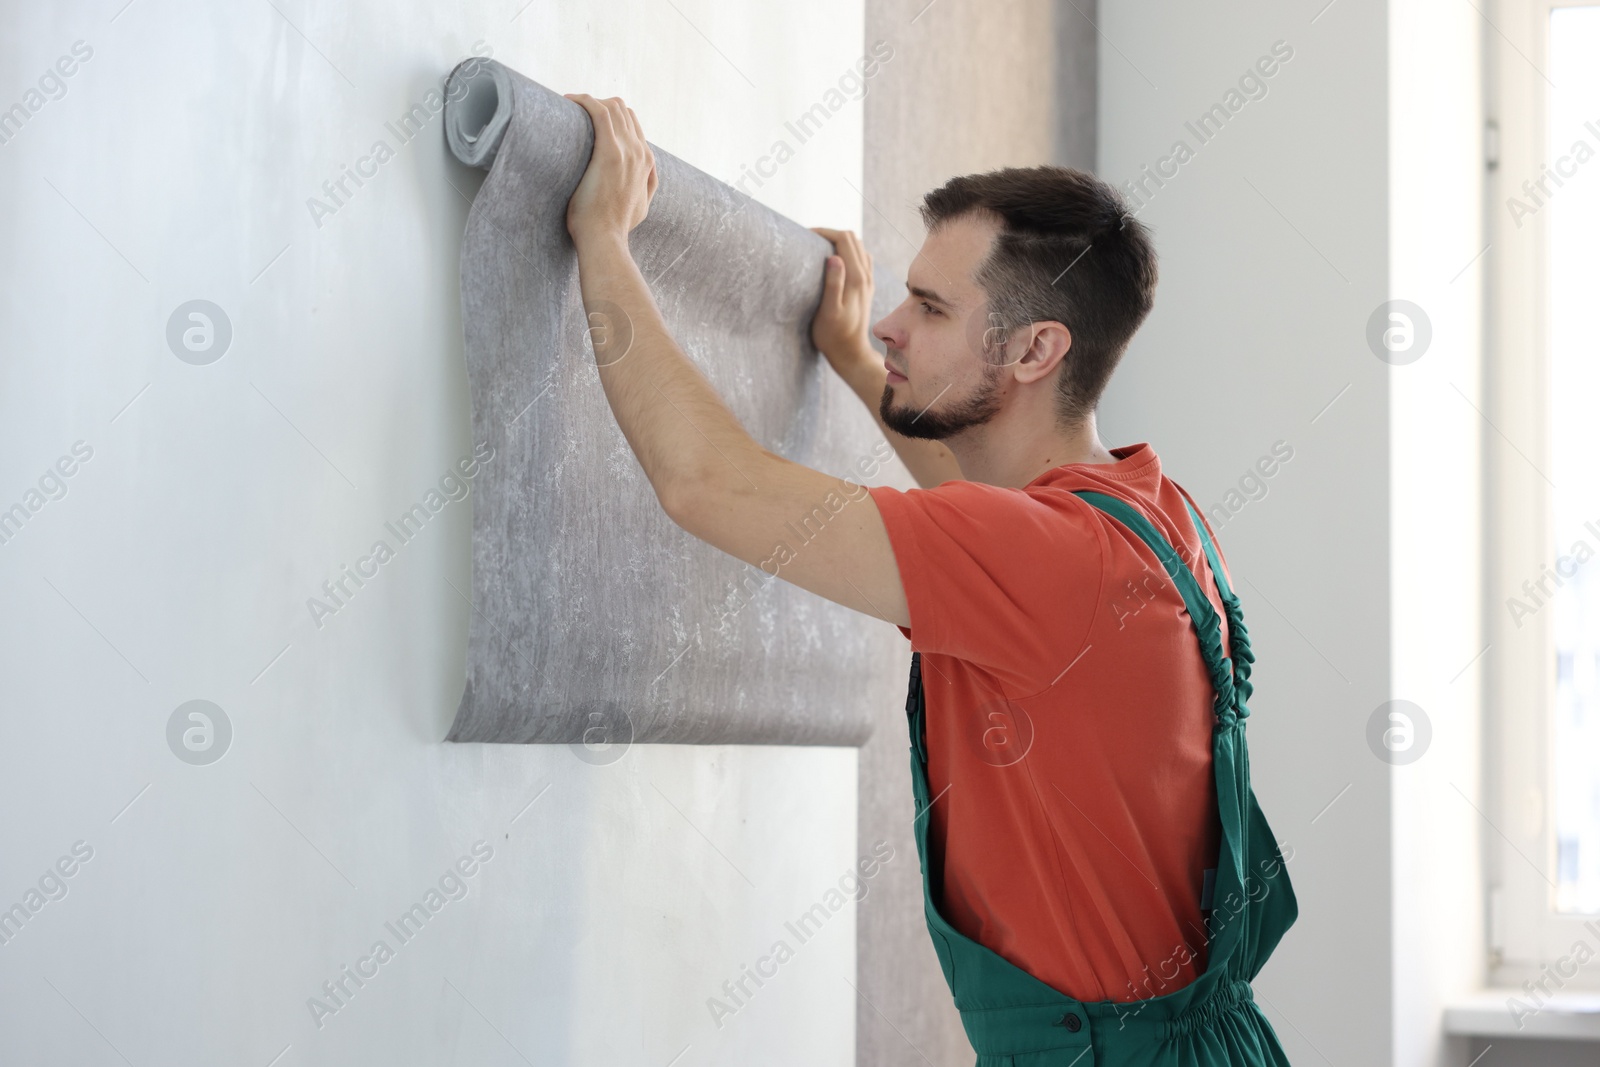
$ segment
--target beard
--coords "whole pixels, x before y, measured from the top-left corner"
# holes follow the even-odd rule
[[[893,387],[887,383],[880,400],[879,414],[888,428],[908,438],[931,440],[944,440],[971,428],[985,424],[997,414],[1001,407],[998,386],[1001,368],[985,365],[982,380],[970,395],[959,401],[951,402],[945,410],[938,412],[893,406]]]

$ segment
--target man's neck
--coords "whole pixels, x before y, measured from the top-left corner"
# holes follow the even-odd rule
[[[1006,432],[1014,428],[1005,424],[1001,415],[991,422],[944,440],[960,465],[965,480],[1007,487],[1023,487],[1052,468],[1073,463],[1108,464],[1119,462],[1099,440],[1093,413],[1069,431],[1050,425],[1035,433]]]

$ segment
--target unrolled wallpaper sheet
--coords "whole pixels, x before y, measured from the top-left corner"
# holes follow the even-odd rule
[[[609,410],[585,335],[588,328],[626,328],[587,317],[579,296],[575,253],[565,228],[565,207],[592,154],[593,130],[584,109],[499,63],[480,59],[458,65],[447,84],[445,124],[448,147],[462,163],[489,170],[469,213],[461,251],[461,296],[475,448],[488,458],[473,477],[472,600],[464,691],[448,741],[566,743],[595,760],[611,759],[630,742],[859,745],[884,709],[862,706],[870,676],[904,668],[910,654],[895,628],[801,590],[761,568],[750,566],[690,536],[667,518]],[[890,482],[890,449],[867,411],[809,344],[809,322],[820,297],[827,241],[656,147],[660,183],[647,219],[631,236],[632,249],[675,337],[756,440],[778,454],[855,483]],[[842,501],[820,499],[773,536],[798,555],[837,513]],[[877,314],[892,300],[891,283],[879,273]]]

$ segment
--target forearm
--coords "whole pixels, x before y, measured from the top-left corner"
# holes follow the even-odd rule
[[[618,424],[657,495],[664,504],[714,474],[745,478],[765,450],[746,432],[709,383],[672,338],[622,235],[583,241],[578,246],[580,286],[602,386]]]
[[[963,477],[957,460],[947,447],[939,441],[909,438],[890,429],[884,422],[880,413],[880,404],[888,375],[881,356],[863,341],[863,350],[850,360],[842,362],[841,377],[868,409],[879,428],[919,485],[926,488]]]

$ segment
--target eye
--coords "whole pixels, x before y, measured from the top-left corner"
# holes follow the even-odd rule
[[[942,313],[925,301],[921,301],[921,306],[926,314],[933,315],[938,315]]]

